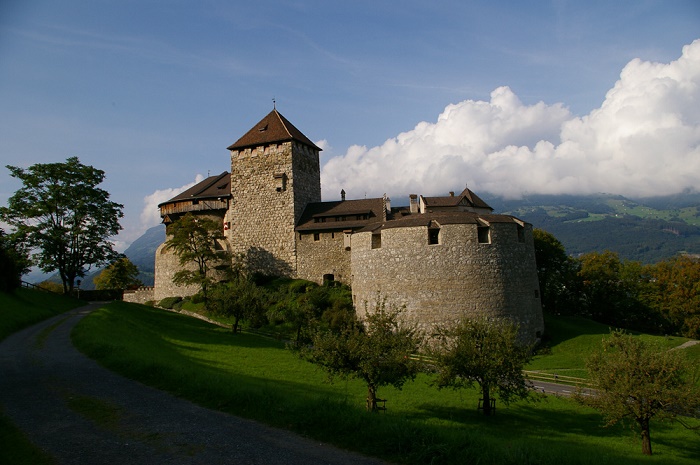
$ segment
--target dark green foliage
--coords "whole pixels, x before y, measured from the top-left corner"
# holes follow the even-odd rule
[[[485,317],[473,318],[465,316],[458,324],[439,328],[434,338],[430,353],[435,360],[435,368],[437,372],[435,383],[439,388],[450,387],[457,389],[470,388],[477,384],[482,391],[482,405],[484,416],[492,415],[491,394],[496,393],[504,403],[530,397],[530,385],[526,380],[522,371],[525,365],[532,357],[532,347],[520,342],[518,336],[518,326],[505,319],[493,319]]]
[[[550,233],[540,229],[534,229],[533,232],[536,262],[543,311],[561,313],[576,313],[580,303],[580,294],[581,290],[580,281],[576,278],[579,267],[579,262],[568,256],[561,242]]]
[[[118,221],[123,215],[122,210],[123,206],[109,200],[109,193],[97,187],[104,179],[104,171],[81,164],[77,157],[70,157],[63,163],[35,164],[26,169],[8,166],[12,176],[20,180],[23,185],[8,201],[8,207],[0,207],[0,217],[15,228],[14,234],[26,239],[26,246],[38,251],[34,256],[37,265],[45,272],[58,271],[63,284],[64,294],[72,291],[76,278],[83,277],[92,266],[100,266],[110,261],[115,255],[112,244],[108,239],[116,235],[121,228]]]
[[[241,319],[246,319],[250,321],[253,326],[260,326],[264,309],[264,292],[247,275],[240,273],[227,282],[219,283],[212,287],[207,305],[208,310],[215,315],[226,317],[233,318],[232,332],[237,333]]]
[[[158,302],[157,306],[162,308],[169,309],[173,309],[174,305],[182,301],[182,297],[167,297]]]
[[[387,309],[383,300],[374,310],[366,315],[365,321],[356,320],[348,321],[338,330],[316,328],[312,333],[310,345],[301,348],[299,352],[301,357],[322,367],[332,380],[334,376],[353,377],[363,380],[367,387],[367,409],[374,412],[378,411],[377,398],[377,388],[390,385],[400,389],[406,381],[414,379],[419,369],[419,363],[411,359],[410,355],[417,353],[422,342],[422,337],[415,327],[400,323],[401,310]]]
[[[129,289],[135,289],[143,284],[138,280],[139,270],[127,257],[122,256],[114,261],[97,276],[93,280],[97,290],[114,289],[118,289],[122,290]]]
[[[653,418],[666,419],[679,419],[679,415],[695,416],[700,405],[700,391],[690,373],[690,367],[683,357],[682,351],[674,351],[646,342],[642,339],[620,331],[613,331],[609,337],[603,339],[601,350],[590,357],[587,361],[589,376],[598,391],[596,395],[588,396],[577,395],[578,401],[598,409],[607,420],[607,426],[626,419],[632,420],[641,433],[642,443],[642,452],[647,455],[652,455],[650,431],[650,422]]]
[[[166,242],[166,246],[174,252],[179,258],[179,263],[187,268],[178,271],[173,278],[173,282],[177,284],[193,284],[199,286],[205,302],[208,297],[208,288],[219,279],[213,275],[222,275],[216,270],[220,265],[229,267],[231,259],[230,255],[223,246],[224,237],[222,227],[220,223],[209,218],[196,216],[188,213],[170,225],[169,230],[170,239]]]
[[[22,270],[18,260],[8,239],[2,229],[0,229],[0,292],[12,292],[20,286],[21,274]]]

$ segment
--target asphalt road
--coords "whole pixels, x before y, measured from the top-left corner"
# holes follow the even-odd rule
[[[56,317],[12,335],[0,343],[0,409],[21,429],[26,432],[30,440],[56,459],[57,464],[139,464],[147,465],[170,464],[269,464],[309,465],[322,464],[379,464],[383,462],[313,441],[291,433],[204,408],[112,373],[77,351],[70,342],[70,332],[79,320],[100,305],[89,305]],[[93,421],[86,415],[79,413],[80,405],[91,402],[112,415],[102,421]]]

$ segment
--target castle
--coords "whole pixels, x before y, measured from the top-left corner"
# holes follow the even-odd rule
[[[489,206],[469,189],[442,197],[410,195],[408,207],[392,207],[387,197],[347,201],[343,190],[340,201],[322,202],[321,197],[319,153],[320,149],[275,109],[228,148],[231,156],[231,171],[210,177],[159,206],[166,227],[188,212],[220,221],[226,237],[224,246],[235,256],[245,256],[250,269],[267,274],[293,277],[318,282],[339,281],[351,286],[353,298],[358,312],[374,308],[378,295],[392,303],[406,306],[404,317],[427,329],[436,324],[455,322],[465,314],[507,317],[520,324],[522,336],[531,340],[538,339],[544,328],[535,261],[532,226],[512,216],[494,214]],[[165,297],[192,295],[199,289],[174,285],[171,278],[180,268],[177,257],[162,244],[156,253],[155,284],[151,298],[157,301]]]

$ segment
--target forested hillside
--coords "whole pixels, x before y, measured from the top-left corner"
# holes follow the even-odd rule
[[[691,194],[635,200],[619,196],[601,194],[594,196],[532,196],[517,200],[506,200],[498,198],[486,198],[487,202],[499,213],[511,214],[531,223],[536,227],[550,232],[560,240],[569,254],[576,256],[587,252],[610,250],[618,253],[621,258],[646,263],[654,263],[681,253],[700,254],[700,194]]]

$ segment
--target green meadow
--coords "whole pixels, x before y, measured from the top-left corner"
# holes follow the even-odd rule
[[[388,399],[386,412],[371,414],[364,409],[366,388],[357,380],[336,380],[332,385],[318,368],[298,358],[279,341],[247,333],[233,335],[229,330],[183,315],[123,302],[113,302],[82,320],[73,334],[74,343],[84,352],[109,368],[129,377],[211,408],[253,419],[343,447],[398,463],[415,464],[455,464],[459,463],[502,464],[635,464],[641,462],[659,464],[691,464],[700,461],[700,437],[674,423],[652,423],[653,457],[642,456],[639,437],[627,427],[603,428],[600,414],[566,399],[550,396],[537,401],[497,406],[497,414],[489,419],[476,412],[477,390],[439,390],[432,386],[430,375],[422,375],[399,391],[392,388],[379,389],[379,396]],[[528,370],[582,370],[586,353],[594,349],[609,328],[584,320],[553,316],[547,321],[551,337],[544,355],[538,355]],[[670,340],[661,337],[671,346],[685,342],[681,337]]]

